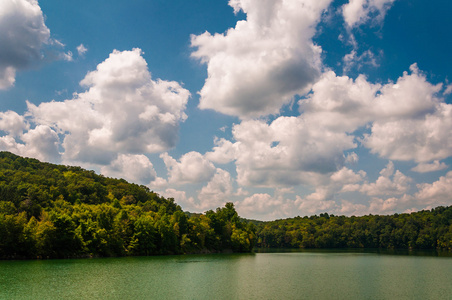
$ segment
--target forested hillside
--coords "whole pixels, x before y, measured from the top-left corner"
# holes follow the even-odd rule
[[[329,215],[325,213],[319,216],[299,217],[262,223],[258,224],[258,247],[281,248],[373,248],[396,249],[445,249],[452,250],[452,206],[447,207],[438,207],[429,211],[422,211],[409,214],[397,214],[388,216],[370,215],[359,217],[350,217]]]
[[[231,202],[224,207],[201,215],[195,214],[188,217],[172,199],[166,199],[151,191],[147,187],[129,183],[124,180],[108,178],[80,168],[40,162],[34,159],[23,158],[7,152],[0,152],[0,258],[75,257],[174,254],[206,252],[219,252],[225,250],[244,252],[251,251],[255,243],[254,225],[241,221]]]
[[[268,222],[244,221],[239,217],[232,203],[228,203],[222,208],[208,211],[204,214],[193,214],[182,211],[172,198],[166,199],[151,191],[147,187],[129,183],[122,179],[108,178],[80,168],[40,162],[34,159],[23,158],[7,152],[0,152],[0,258],[47,258],[174,254],[220,252],[225,250],[239,252],[251,252],[254,246],[266,248],[347,248],[452,249],[452,206],[406,214],[397,214],[389,216],[370,215],[359,217],[336,216],[325,213],[319,216],[299,217]]]

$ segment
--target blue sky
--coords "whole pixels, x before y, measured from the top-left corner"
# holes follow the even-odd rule
[[[112,177],[120,177],[144,185],[165,196],[174,198],[185,210],[203,212],[232,200],[241,216],[265,220],[326,212],[341,215],[385,214],[407,212],[452,204],[452,137],[452,85],[450,81],[452,39],[450,34],[452,5],[450,1],[364,0],[316,0],[144,1],[67,1],[3,0],[0,5],[0,149],[50,162],[82,166]]]

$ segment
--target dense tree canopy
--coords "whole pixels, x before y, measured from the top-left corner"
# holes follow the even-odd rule
[[[232,203],[228,203],[222,208],[208,211],[204,214],[193,214],[182,211],[172,198],[166,199],[151,191],[147,187],[129,183],[122,179],[108,178],[80,168],[39,162],[38,160],[20,157],[7,152],[0,152],[0,258],[72,257],[146,255],[219,252],[223,251],[250,252],[254,246],[268,248],[319,248],[452,249],[452,207],[443,207],[407,214],[397,214],[389,216],[371,215],[359,217],[334,216],[324,213],[319,216],[299,217],[268,222],[244,221],[238,215]]]
[[[284,248],[370,248],[399,249],[445,249],[452,250],[452,206],[447,207],[438,207],[428,211],[426,210],[409,214],[395,214],[390,216],[370,215],[359,217],[350,217],[329,215],[325,212],[319,216],[299,217],[262,223],[258,224],[258,247]]]
[[[38,160],[20,157],[7,152],[0,152],[0,258],[71,257],[139,255],[150,255],[229,251],[248,252],[252,250],[256,240],[254,226],[240,220],[232,203],[205,214],[193,214],[189,217],[172,198],[166,199],[151,191],[147,187],[129,183],[124,180],[104,177],[78,167],[72,167],[39,162]]]

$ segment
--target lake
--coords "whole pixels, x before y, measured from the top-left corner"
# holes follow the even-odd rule
[[[452,257],[444,257],[421,255],[404,255],[384,254],[376,252],[324,251],[302,251],[282,253],[228,254],[195,255],[152,257],[138,257],[83,259],[22,261],[0,261],[0,299],[452,299]]]

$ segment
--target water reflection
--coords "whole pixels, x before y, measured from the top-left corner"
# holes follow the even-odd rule
[[[411,250],[407,249],[377,249],[379,248],[371,249],[351,248],[343,249],[339,248],[327,249],[317,249],[277,248],[255,248],[253,252],[257,253],[313,253],[340,254],[340,253],[349,255],[353,253],[358,254],[379,254],[384,255],[423,256],[446,257],[452,257],[452,251],[438,250],[423,250],[415,249]]]
[[[31,261],[0,261],[0,299],[314,299],[446,299],[452,295],[452,287],[449,282],[452,277],[452,259],[425,252],[409,252],[407,256],[399,251],[386,251],[374,250],[368,251],[305,250],[294,252],[281,252],[275,253],[194,255],[180,256],[63,260]]]

